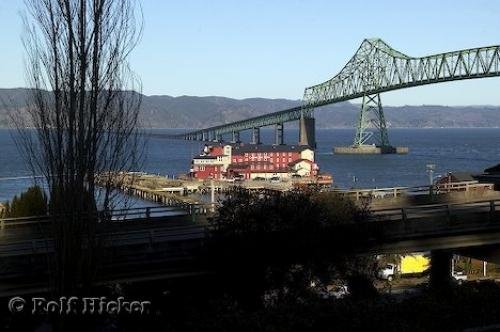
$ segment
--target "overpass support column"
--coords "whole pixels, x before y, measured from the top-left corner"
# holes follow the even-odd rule
[[[233,131],[232,134],[232,141],[230,142],[234,143],[238,143],[242,142],[240,140],[240,132],[238,131]]]
[[[208,139],[208,133],[205,131],[203,131],[202,134],[202,141],[207,141]]]
[[[253,128],[252,129],[252,144],[261,144],[260,135],[260,129],[259,127],[255,127]]]
[[[218,142],[222,142],[223,140],[222,134],[218,133],[216,133],[215,136],[215,140]]]
[[[275,125],[275,144],[278,145],[283,145],[284,143],[284,125],[283,123],[279,123]]]
[[[315,147],[316,149],[315,132],[315,119],[312,117],[307,117],[303,114],[302,114],[300,119],[299,132],[299,145],[307,145],[314,149]]]
[[[451,285],[452,259],[453,256],[451,252],[443,250],[432,250],[431,253],[430,281],[431,287],[436,290],[442,290],[447,288]]]
[[[213,141],[215,138],[215,133],[213,131],[209,131],[208,134],[208,139],[209,141]]]

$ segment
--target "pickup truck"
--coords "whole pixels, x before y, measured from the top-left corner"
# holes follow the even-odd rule
[[[402,275],[400,276],[409,275],[409,273],[405,273],[401,271],[398,271],[398,266],[395,264],[389,263],[383,268],[378,271],[378,278],[389,281],[392,281],[395,277],[397,275]],[[465,281],[467,280],[467,276],[464,272],[460,271],[453,271],[451,274],[452,279],[459,284],[461,284]]]
[[[392,281],[396,276],[417,276],[421,275],[427,271],[430,264],[430,260],[425,255],[416,253],[414,254],[403,255],[399,257],[397,264],[393,263],[387,263],[383,268],[379,269],[377,277],[384,280]]]

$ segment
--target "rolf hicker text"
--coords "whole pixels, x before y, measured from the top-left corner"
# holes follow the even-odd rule
[[[89,315],[140,314],[140,315],[149,313],[151,302],[147,301],[127,300],[123,297],[118,297],[115,299],[109,299],[106,297],[64,297],[54,300],[48,300],[43,297],[33,297],[30,302],[21,297],[15,297],[11,298],[8,305],[9,309],[12,313],[17,313],[29,310],[33,315],[46,314],[55,314],[64,315],[77,314]],[[31,308],[27,307],[31,304]]]

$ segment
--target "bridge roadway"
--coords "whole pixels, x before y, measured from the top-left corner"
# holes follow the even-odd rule
[[[223,134],[231,134],[235,137],[239,137],[240,131],[275,125],[282,126],[284,122],[299,120],[304,117],[312,117],[313,109],[326,105],[358,98],[377,95],[384,92],[430,84],[469,79],[495,77],[500,76],[500,45],[459,50],[420,57],[412,57],[394,49],[382,40],[378,38],[364,40],[357,51],[337,75],[322,83],[306,88],[304,92],[303,104],[300,106],[251,118],[171,136],[169,137],[193,140],[219,140]],[[385,129],[385,120],[380,119],[381,123]],[[361,113],[367,111],[362,108]]]
[[[353,252],[376,254],[401,253],[441,249],[460,250],[500,244],[500,200],[461,204],[433,205],[375,210],[367,221],[337,226],[336,234],[351,234]],[[103,268],[99,282],[122,281],[135,281],[170,278],[188,277],[207,273],[201,260],[201,250],[206,237],[208,226],[206,222],[192,222],[190,216],[151,216],[113,222],[111,226],[101,229],[99,236],[104,239]],[[40,282],[41,276],[47,275],[46,255],[53,252],[53,244],[51,239],[42,236],[44,232],[29,230],[35,228],[42,230],[47,226],[45,222],[30,221],[16,226],[4,227],[0,236],[0,297],[43,289],[44,284]]]

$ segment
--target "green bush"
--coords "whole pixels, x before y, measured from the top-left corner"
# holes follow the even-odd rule
[[[209,257],[206,261],[212,264],[210,268],[216,270],[221,282],[228,292],[240,300],[254,306],[259,304],[262,297],[266,292],[272,291],[297,297],[308,297],[311,290],[309,286],[311,281],[318,280],[323,284],[327,284],[340,278],[348,282],[352,295],[368,296],[374,294],[370,289],[375,266],[373,255],[364,257],[353,255],[350,250],[353,243],[365,234],[358,232],[354,233],[341,227],[362,220],[367,217],[367,212],[357,206],[351,201],[334,194],[311,191],[297,190],[284,193],[260,193],[250,192],[244,189],[237,189],[228,194],[218,210],[217,216],[210,221],[212,227],[208,244]]]
[[[45,194],[42,189],[38,186],[34,186],[29,188],[26,192],[22,193],[19,197],[15,196],[14,197],[11,202],[6,202],[4,211],[2,215],[3,218],[15,218],[44,215],[47,214],[47,198]]]

